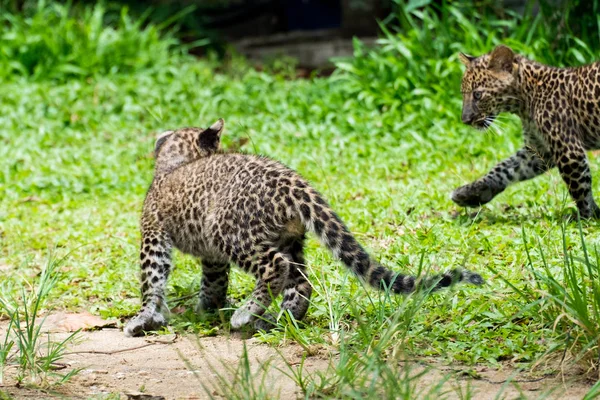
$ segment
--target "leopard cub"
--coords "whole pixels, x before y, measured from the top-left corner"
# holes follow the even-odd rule
[[[175,248],[202,259],[201,287],[197,311],[221,308],[225,305],[231,263],[256,277],[256,286],[249,300],[232,315],[231,326],[235,329],[251,323],[256,329],[271,329],[274,318],[264,314],[272,299],[283,294],[281,308],[299,321],[306,314],[312,289],[307,277],[303,253],[305,232],[312,232],[353,272],[374,287],[398,293],[407,293],[420,289],[435,290],[460,281],[483,284],[482,276],[465,270],[453,270],[446,273],[421,279],[388,270],[371,258],[321,196],[297,173],[279,162],[260,156],[219,151],[220,138],[224,125],[223,120],[219,120],[207,129],[187,128],[165,132],[157,139],[155,147],[155,176],[146,196],[141,219],[141,278],[142,308],[125,326],[125,335],[134,336],[166,324],[165,284],[172,267],[171,250]]]
[[[512,184],[535,178],[556,166],[582,218],[600,218],[600,209],[596,203],[592,191],[592,177],[586,151],[600,149],[600,62],[572,68],[559,68],[541,64],[516,53],[502,44],[489,53],[477,57],[461,54],[459,59],[466,66],[461,85],[463,101],[462,121],[479,129],[489,129],[500,113],[506,112],[515,114],[521,118],[524,144],[515,154],[500,162],[482,177],[455,190],[450,198],[460,206],[477,207],[486,204]]]

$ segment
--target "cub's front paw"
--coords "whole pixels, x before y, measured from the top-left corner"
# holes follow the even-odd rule
[[[166,319],[163,315],[159,313],[151,314],[146,314],[142,312],[137,315],[130,320],[125,327],[124,330],[125,335],[129,337],[139,336],[143,334],[144,331],[151,331],[156,330],[161,327],[167,325]]]
[[[465,207],[477,207],[487,203],[498,193],[485,183],[480,181],[475,181],[475,182],[459,187],[452,192],[451,198],[457,205]]]

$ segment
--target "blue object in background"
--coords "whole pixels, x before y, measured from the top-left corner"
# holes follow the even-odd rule
[[[285,11],[285,16],[287,20],[287,29],[291,31],[294,30],[311,30],[340,28],[342,20],[342,9],[340,0],[282,0],[282,6]]]

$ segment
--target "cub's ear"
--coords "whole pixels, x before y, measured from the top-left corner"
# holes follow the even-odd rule
[[[171,134],[175,131],[165,131],[160,134],[157,139],[155,143],[155,147],[154,152],[155,156],[157,155],[159,150],[166,141]]]
[[[506,72],[513,73],[513,64],[515,55],[512,49],[508,47],[503,45],[498,45],[492,52],[490,56],[489,69],[494,71],[501,72]]]
[[[459,52],[459,59],[463,65],[469,67],[472,61],[475,60],[476,57],[469,55],[466,54],[461,52],[460,54]]]
[[[197,140],[199,149],[207,153],[211,153],[217,151],[219,147],[220,143],[220,137],[224,127],[224,120],[221,118],[208,128],[200,133]]]

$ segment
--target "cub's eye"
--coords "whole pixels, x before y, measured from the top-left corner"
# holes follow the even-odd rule
[[[482,96],[482,95],[481,91],[474,91],[473,94],[473,98],[476,100],[480,100]]]

